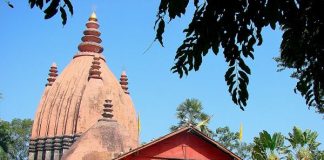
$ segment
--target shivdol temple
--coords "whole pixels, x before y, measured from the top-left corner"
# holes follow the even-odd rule
[[[192,126],[184,127],[176,131],[141,146],[139,144],[138,122],[135,109],[128,90],[128,79],[125,72],[122,73],[119,82],[108,67],[103,52],[103,48],[101,44],[100,34],[98,21],[95,13],[92,13],[87,23],[82,40],[78,47],[78,51],[65,69],[59,74],[55,63],[50,67],[48,81],[36,112],[33,125],[29,147],[29,160],[113,160],[147,160],[152,159],[187,160],[191,159],[200,160],[240,160],[241,158],[225,148],[220,144],[211,139]]]

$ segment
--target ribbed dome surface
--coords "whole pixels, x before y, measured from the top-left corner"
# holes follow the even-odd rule
[[[108,98],[111,99],[114,107],[114,116],[118,123],[129,135],[129,142],[131,142],[131,147],[135,148],[138,144],[138,130],[136,114],[132,101],[129,95],[125,94],[117,79],[108,67],[102,54],[103,48],[100,44],[101,43],[100,34],[98,30],[99,25],[96,18],[90,17],[87,23],[87,28],[84,33],[81,44],[79,46],[79,51],[69,64],[56,79],[51,86],[47,85],[42,97],[37,110],[33,125],[31,139],[35,139],[68,135],[81,135],[97,122],[101,117],[104,100]],[[93,78],[89,77],[89,72],[93,64],[94,56],[99,57],[100,67],[100,78]]]
[[[109,160],[115,158],[122,153],[129,151],[131,147],[127,145],[128,138],[125,133],[118,124],[117,122],[99,121],[81,136],[78,141],[75,142],[67,152],[63,155],[62,159],[65,160]]]

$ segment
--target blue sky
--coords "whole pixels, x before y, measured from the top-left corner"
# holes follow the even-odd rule
[[[105,55],[109,66],[118,78],[123,69],[127,70],[130,92],[137,111],[140,113],[142,126],[141,140],[146,142],[163,135],[169,132],[169,127],[177,122],[175,114],[176,107],[187,98],[196,98],[202,101],[204,107],[204,111],[213,116],[209,127],[214,130],[218,127],[228,126],[234,131],[238,131],[241,122],[244,126],[244,135],[243,140],[249,142],[253,141],[253,137],[263,130],[271,132],[281,132],[286,135],[292,130],[293,126],[298,126],[303,129],[310,129],[319,132],[318,141],[324,143],[324,126],[323,115],[318,114],[312,109],[308,109],[302,97],[292,91],[297,81],[289,77],[290,71],[276,72],[277,68],[273,57],[278,56],[281,37],[281,31],[263,30],[264,42],[262,46],[255,49],[255,60],[248,62],[252,70],[249,87],[250,97],[246,111],[242,111],[232,103],[223,77],[227,67],[221,52],[216,58],[212,53],[204,58],[203,64],[198,72],[191,72],[189,76],[179,79],[177,75],[170,72],[176,50],[184,38],[182,31],[188,24],[192,10],[188,10],[188,15],[179,20],[167,24],[164,36],[165,48],[161,47],[158,43],[154,43],[148,52],[143,54],[154,39],[155,34],[153,27],[159,1],[136,0],[138,1],[117,1],[108,0],[102,1],[79,1],[74,4],[75,15],[69,17],[66,27],[61,25],[60,14],[49,20],[44,20],[42,12],[37,9],[29,9],[27,1],[11,0],[16,7],[12,10],[3,3],[0,6],[1,25],[0,30],[1,55],[0,64],[0,92],[3,93],[3,98],[0,102],[0,119],[9,120],[16,118],[33,118],[44,88],[49,68],[52,62],[56,62],[60,72],[68,64],[76,52],[87,20],[93,8],[95,8],[99,20]]]

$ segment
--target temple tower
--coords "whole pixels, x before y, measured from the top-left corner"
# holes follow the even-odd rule
[[[62,156],[87,130],[97,123],[99,119],[102,119],[102,107],[107,97],[113,102],[114,110],[114,119],[122,129],[120,133],[129,138],[124,139],[126,146],[120,146],[123,148],[136,148],[138,145],[138,129],[135,109],[130,96],[121,85],[118,80],[111,71],[107,65],[106,60],[102,53],[104,49],[101,44],[102,41],[100,37],[99,24],[95,13],[92,13],[86,24],[86,28],[81,39],[82,41],[78,47],[78,51],[70,62],[58,76],[56,65],[53,65],[50,70],[49,78],[35,115],[31,136],[29,151],[29,159],[32,160],[38,159],[55,160],[61,159]]]

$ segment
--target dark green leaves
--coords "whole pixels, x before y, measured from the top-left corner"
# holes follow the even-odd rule
[[[186,8],[188,4],[189,0],[169,0],[168,9],[168,11],[170,19],[174,19],[176,16],[181,17],[181,14],[185,14]]]
[[[29,4],[32,9],[35,6],[42,10],[45,5],[48,4],[46,9],[44,11],[45,16],[44,17],[45,19],[49,19],[56,15],[59,10],[61,14],[62,24],[65,25],[67,21],[67,14],[65,9],[67,9],[64,7],[67,7],[71,15],[73,15],[73,7],[71,1],[72,0],[29,0]]]
[[[62,20],[62,24],[65,25],[67,20],[67,16],[65,11],[63,7],[60,7],[61,16]]]
[[[243,14],[247,11],[242,6],[248,5],[242,1],[225,2],[225,1],[215,3],[205,2],[198,6],[199,1],[193,1],[196,8],[193,18],[188,27],[183,31],[186,33],[186,37],[181,46],[177,50],[175,58],[175,64],[171,69],[174,73],[178,73],[181,78],[184,74],[187,75],[189,71],[193,70],[198,71],[203,61],[203,57],[212,51],[216,56],[221,45],[224,50],[224,56],[229,65],[229,68],[225,75],[225,79],[229,88],[229,92],[231,93],[233,102],[238,105],[243,110],[247,103],[249,95],[247,91],[247,86],[249,82],[248,74],[251,74],[250,68],[245,64],[241,56],[253,58],[253,47],[256,43],[255,34],[257,33],[257,29],[253,28],[250,18],[235,16],[237,14]],[[165,15],[168,15],[171,20],[177,15],[181,15],[185,10],[174,11],[170,3],[162,0],[160,5],[158,17],[157,21],[161,21]],[[162,36],[161,31],[158,27],[157,32],[157,38],[161,44]],[[187,6],[187,1],[180,0],[176,2],[183,6]],[[225,10],[220,7],[227,7]]]
[[[67,6],[71,15],[73,15],[73,8],[72,4],[70,0],[64,0],[65,5]]]
[[[255,137],[254,140],[255,145],[254,146],[252,152],[252,159],[257,160],[277,159],[280,159],[281,156],[280,155],[282,152],[284,147],[284,143],[285,137],[280,133],[275,133],[271,136],[267,131],[264,131],[259,133],[259,137]]]
[[[190,0],[161,0],[161,2],[159,6],[159,10],[157,16],[158,17],[155,23],[154,30],[156,27],[157,22],[158,24],[158,26],[156,30],[156,38],[160,43],[163,47],[162,34],[164,33],[165,23],[163,18],[165,15],[167,11],[170,19],[170,21],[176,17],[176,16],[181,17],[181,14],[185,14],[187,5],[188,5],[189,1]]]
[[[32,120],[28,119],[14,119],[10,122],[4,121],[0,119],[0,158],[1,160],[12,159],[28,159],[28,145],[32,124]]]
[[[156,39],[159,41],[162,46],[163,46],[162,35],[164,33],[165,23],[163,19],[161,19],[163,18],[159,19],[158,27],[156,33]]]
[[[174,66],[170,69],[175,73],[178,73],[181,77],[193,69],[198,71],[203,61],[203,57],[212,51],[216,56],[219,51],[219,47],[223,48],[223,52],[225,59],[229,66],[225,76],[226,81],[234,103],[240,106],[241,110],[245,106],[248,98],[247,86],[249,82],[248,76],[251,72],[250,68],[246,65],[242,58],[249,58],[254,59],[254,49],[255,45],[261,45],[263,41],[262,34],[262,29],[268,26],[275,30],[277,24],[284,32],[281,47],[280,65],[284,68],[291,68],[295,70],[293,77],[299,80],[295,88],[305,97],[307,105],[315,107],[318,112],[324,113],[324,26],[324,17],[321,13],[324,7],[324,3],[314,0],[305,1],[281,0],[258,0],[260,1],[249,0],[235,1],[237,0],[219,1],[208,0],[204,1],[194,0],[195,11],[192,20],[188,26],[184,31],[186,35],[185,39],[178,49],[176,53]],[[165,25],[163,20],[167,15],[171,20],[184,14],[189,0],[161,0],[159,9],[157,22],[164,24],[158,27],[156,37],[163,46],[162,37]]]
[[[32,9],[35,5],[36,3],[36,0],[29,0],[29,4]]]
[[[237,58],[239,59],[235,60],[234,64],[228,64],[230,65],[225,75],[225,81],[226,81],[229,88],[228,90],[232,96],[232,100],[235,104],[240,106],[240,109],[244,110],[244,108],[247,104],[247,99],[248,101],[249,95],[247,89],[247,84],[248,86],[249,82],[248,74],[250,74],[250,70],[248,66],[246,66],[244,62],[241,58]]]
[[[7,5],[11,8],[14,8],[13,3],[12,5],[10,1],[6,1]]]
[[[48,7],[48,8],[44,10],[45,16],[45,17],[43,18],[48,19],[52,17],[57,13],[60,0],[52,0],[52,1]]]

